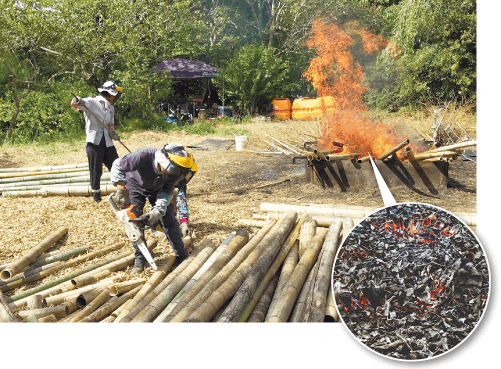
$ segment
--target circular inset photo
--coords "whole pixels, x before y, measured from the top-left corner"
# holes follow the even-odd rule
[[[452,214],[438,207],[417,203],[401,203],[378,210],[365,218],[352,229],[339,249],[333,267],[333,291],[337,309],[342,321],[357,340],[374,352],[393,359],[414,361],[434,358],[450,351],[463,342],[475,329],[483,315],[487,305],[490,287],[490,277],[487,259],[480,242],[470,228]]]

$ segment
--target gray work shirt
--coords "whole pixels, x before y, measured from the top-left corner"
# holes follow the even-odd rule
[[[86,135],[86,142],[93,143],[91,144],[99,145],[103,136],[105,137],[106,147],[111,147],[115,145],[109,135],[109,133],[96,119],[94,115],[107,127],[113,130],[114,124],[114,106],[102,96],[97,96],[95,97],[88,97],[81,99],[85,102],[85,106],[81,106],[78,108],[84,112]],[[88,113],[89,110],[93,114]]]

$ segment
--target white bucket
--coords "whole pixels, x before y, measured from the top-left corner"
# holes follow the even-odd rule
[[[241,151],[246,148],[247,142],[247,136],[237,136],[236,134],[235,139],[235,143],[236,151]]]

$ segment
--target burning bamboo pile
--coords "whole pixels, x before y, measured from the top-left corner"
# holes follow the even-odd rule
[[[452,215],[438,208],[423,204],[407,203],[392,206],[376,212],[357,225],[346,239],[336,258],[333,273],[334,296],[340,316],[354,336],[366,346],[381,354],[404,360],[417,360],[438,356],[456,347],[474,330],[481,318],[487,304],[490,286],[488,264],[480,244],[473,233]]]
[[[45,253],[69,231],[65,226],[56,230],[22,256],[0,267],[0,291],[5,294],[0,310],[0,320],[5,321],[50,322],[283,322],[291,321],[304,322],[336,321],[337,313],[332,309],[331,288],[331,272],[337,248],[353,225],[351,219],[336,218],[326,227],[319,226],[307,213],[299,215],[294,211],[288,211],[275,220],[269,220],[252,234],[248,228],[236,228],[218,247],[209,239],[204,239],[181,264],[175,266],[173,256],[159,263],[158,269],[148,278],[136,278],[125,281],[117,280],[115,273],[131,266],[135,257],[131,248],[124,249],[125,241],[89,252],[85,248],[65,253]],[[150,250],[156,246],[156,240],[147,240]],[[105,257],[111,251],[116,251],[115,256]],[[72,267],[71,272],[64,274],[64,269]],[[188,237],[184,241],[186,245],[192,240]],[[57,271],[58,277],[52,278]]]
[[[92,195],[92,191],[90,187],[90,176],[88,168],[88,164],[73,164],[67,165],[43,167],[21,168],[0,168],[0,192],[5,197],[17,196],[20,197],[45,196],[88,196]],[[101,178],[101,195],[107,195],[117,190],[111,183],[109,172],[104,172]]]

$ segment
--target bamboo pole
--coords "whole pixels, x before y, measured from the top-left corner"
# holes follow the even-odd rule
[[[262,228],[266,223],[266,221],[262,220],[245,219],[241,219],[237,222],[237,226],[247,226],[251,227]]]
[[[203,251],[205,247],[211,244],[210,240],[204,240],[189,256],[170,273],[168,275],[161,278],[162,280],[157,283],[156,279],[152,285],[145,284],[145,287],[129,302],[127,304],[117,317],[114,323],[125,322],[129,322],[144,310],[144,308],[164,290],[178,275],[184,271],[189,264]]]
[[[53,314],[50,314],[50,315],[43,317],[37,320],[41,323],[55,322],[57,321],[57,317]]]
[[[302,224],[299,236],[299,258],[304,254],[316,232],[317,226],[317,222],[311,216],[307,216]],[[308,213],[303,213],[306,214]]]
[[[435,152],[426,152],[418,154],[415,154],[414,156],[416,160],[421,160],[435,158],[444,158],[450,156],[454,156],[458,155],[457,152],[453,151],[439,151]]]
[[[268,319],[276,304],[281,293],[286,285],[296,266],[299,260],[299,240],[296,241],[291,248],[284,261],[282,267],[277,286],[276,288],[266,315],[265,321]]]
[[[85,317],[80,320],[81,323],[88,322],[95,322],[99,321],[111,313],[137,294],[142,287],[138,286],[133,289],[127,292],[120,296],[115,296],[111,297],[109,301],[105,303],[97,309],[92,313]]]
[[[29,177],[29,180],[23,179],[22,180],[6,179],[0,180],[0,189],[4,190],[9,187],[31,187],[35,186],[58,185],[69,185],[75,183],[90,183],[90,174],[84,175],[78,175],[62,177],[50,176],[39,176],[43,178],[33,177]],[[105,183],[110,182],[110,173],[104,173],[100,180],[101,183]]]
[[[246,321],[260,299],[270,281],[277,272],[289,253],[291,249],[298,240],[302,227],[307,219],[307,214],[303,214],[298,220],[293,229],[290,233],[280,249],[273,262],[260,282],[252,297],[239,318],[240,323]]]
[[[27,301],[27,309],[30,310],[38,309],[43,307],[43,299],[41,295],[33,295],[29,297]]]
[[[244,229],[241,228],[237,229],[236,234],[213,263],[199,275],[195,275],[193,278],[178,294],[179,298],[176,297],[164,310],[157,318],[156,321],[163,322],[168,322],[180,311],[184,308],[189,301],[218,273],[242,248],[249,240],[249,233]]]
[[[291,151],[296,154],[301,155],[301,152],[295,148],[291,146],[284,143],[285,142],[280,141],[277,139],[267,134],[265,135],[270,138],[274,141],[282,145],[283,146],[287,149]]]
[[[74,303],[79,309],[83,309],[84,308],[93,300],[104,290],[107,290],[109,294],[109,286],[105,286],[101,285],[86,291],[80,294],[70,297],[69,297],[64,301],[68,301]]]
[[[6,178],[0,179],[0,185],[3,185],[11,183],[22,183],[27,182],[27,184],[31,182],[43,181],[48,180],[56,180],[69,178],[80,177],[86,176],[86,174],[79,172],[74,173],[65,173],[55,174],[41,175],[24,177]],[[103,173],[103,175],[107,175],[107,173]]]
[[[477,145],[475,140],[472,141],[468,141],[460,143],[444,146],[431,150],[428,151],[428,153],[437,152],[448,151],[452,151],[460,149],[464,149],[468,147],[472,147]]]
[[[0,173],[3,172],[30,172],[45,171],[49,171],[69,169],[84,168],[88,168],[88,163],[82,163],[78,164],[73,164],[61,165],[51,166],[37,167],[15,168],[0,168]]]
[[[184,286],[194,275],[211,255],[215,250],[215,246],[211,240],[205,240],[208,244],[192,262],[150,303],[144,308],[144,312],[132,319],[132,322],[150,322],[154,320]]]
[[[333,297],[332,285],[332,281],[331,283],[326,301],[325,312],[325,316],[324,320],[335,322],[338,321],[338,315],[337,310],[335,305],[335,301]]]
[[[278,274],[275,274],[266,287],[254,308],[252,312],[246,322],[264,322],[265,320],[266,314],[270,305],[273,295],[277,285],[279,277]]]
[[[369,156],[365,156],[367,157],[364,157],[357,159],[357,163],[364,163],[370,161],[371,157]]]
[[[340,220],[332,223],[324,242],[322,253],[322,256],[319,261],[318,273],[314,282],[311,307],[305,316],[305,321],[312,322],[323,322],[325,317],[325,308],[331,282],[333,265],[334,261],[340,242],[342,224]]]
[[[303,322],[308,309],[311,304],[312,284],[313,284],[317,274],[319,265],[318,258],[310,271],[302,287],[297,299],[294,304],[292,311],[288,320],[290,322]],[[321,257],[321,251],[319,258]]]
[[[295,301],[308,274],[315,262],[322,247],[326,233],[323,227],[319,231],[312,240],[310,246],[301,258],[280,296],[270,316],[266,321],[269,322],[286,322],[292,310]]]
[[[356,151],[352,153],[342,154],[325,155],[325,160],[329,161],[344,160],[349,160],[357,158],[360,154],[359,155],[358,150],[356,150]]]
[[[297,213],[292,211],[287,213],[278,230],[268,244],[266,248],[259,256],[255,262],[251,265],[251,269],[237,290],[230,303],[217,322],[225,322],[238,321],[257,289],[281,248],[287,240],[292,245],[294,241],[294,236],[287,238],[294,228],[296,233],[295,238],[299,233],[300,226],[295,228],[297,217]]]
[[[54,256],[63,253],[63,251],[57,250],[55,251],[53,251],[44,253],[36,258],[27,268],[30,268],[33,264],[51,256]],[[5,269],[6,267],[10,265],[10,263],[7,264],[1,265],[0,266],[0,271]],[[25,271],[26,269],[26,268],[22,270]]]
[[[71,323],[78,322],[85,317],[89,315],[106,302],[111,298],[110,294],[109,289],[104,289],[101,293],[90,302],[71,319],[68,321]]]
[[[41,185],[28,185],[6,186],[0,186],[0,192],[23,191],[32,191],[34,190],[41,191],[45,188],[57,188],[65,186],[85,186],[90,184],[89,180],[84,182],[64,183],[58,183]],[[101,187],[112,185],[112,181],[101,181],[100,184]]]
[[[387,152],[379,157],[378,160],[382,161],[390,156],[394,154],[399,150],[408,145],[410,141],[409,139],[406,140],[397,145]]]
[[[98,282],[94,284],[90,285],[82,286],[84,287],[78,289],[54,295],[43,297],[43,306],[58,305],[66,301],[74,301],[76,304],[76,298],[82,294],[97,288],[104,287],[108,287],[113,284],[116,277],[109,277]]]
[[[21,271],[27,266],[31,263],[40,255],[60,239],[69,232],[67,227],[61,227],[55,231],[51,233],[43,240],[38,244],[32,248],[22,257],[16,261],[10,264],[10,266],[0,272],[0,278],[4,281],[8,280]]]
[[[13,311],[7,300],[1,291],[0,292],[0,307],[2,308],[0,312],[0,318],[2,318],[2,321],[14,322],[18,322],[18,320]]]
[[[48,269],[44,269],[40,271],[33,271],[25,278],[20,279],[6,285],[5,289],[12,289],[32,282],[43,278],[60,270],[71,267],[82,262],[86,261],[109,252],[116,250],[124,246],[126,244],[123,242],[119,242],[108,247],[86,254],[80,256],[74,259],[64,262],[53,263]],[[2,291],[4,288],[2,286]],[[77,277],[78,275],[74,276]]]
[[[0,174],[0,178],[11,178],[22,177],[35,176],[43,174],[52,174],[63,173],[80,172],[85,170],[87,169],[78,168],[74,168],[76,169],[67,169],[55,171],[44,171],[28,172],[6,173],[2,173]]]
[[[111,272],[108,270],[103,270],[103,271],[96,273],[91,274],[89,275],[85,275],[72,279],[71,282],[72,285],[77,288],[80,288],[86,285],[92,284],[102,279],[107,278],[110,276]]]
[[[139,286],[140,287],[145,284],[146,280],[145,278],[140,278],[142,279],[136,279],[114,284],[114,285],[110,286],[109,290],[111,296],[115,296],[120,295],[133,289]]]
[[[185,307],[176,314],[170,321],[172,322],[183,321],[187,318],[202,304],[221,286],[227,282],[230,277],[237,281],[228,282],[229,286],[239,282],[236,276],[241,274],[245,268],[246,264],[251,263],[255,260],[266,246],[266,242],[271,238],[267,235],[274,233],[278,226],[276,221],[270,220],[263,228],[259,230],[245,246],[208,282],[203,286],[202,290],[187,303]],[[223,303],[215,310],[214,314],[225,304]],[[208,317],[206,321],[211,320]]]
[[[22,310],[18,312],[18,314],[21,318],[26,319],[28,316],[33,315],[38,318],[41,318],[52,314],[56,316],[58,318],[62,318],[66,316],[68,312],[67,307],[65,306],[59,305],[61,306],[58,306],[43,308],[32,310]]]
[[[416,159],[413,151],[411,147],[409,146],[408,145],[405,149],[406,151],[406,155],[409,161],[412,161],[410,162],[416,161]]]
[[[50,264],[59,261],[65,261],[75,256],[78,256],[88,251],[88,247],[82,246],[84,247],[78,247],[68,251],[59,253],[59,254],[47,257],[42,259],[38,258],[33,263],[29,265],[29,269],[24,271],[28,271],[44,265]]]
[[[333,221],[337,219],[341,219],[341,215],[337,216],[325,216],[313,214],[308,214],[311,218],[315,220],[316,222],[317,227],[329,227]],[[363,217],[355,216],[353,215],[363,215],[361,214],[362,213],[358,214],[353,213],[352,216],[348,216],[348,217],[352,219],[355,223],[363,219]],[[267,217],[270,219],[278,219],[278,217],[283,213],[268,213]]]
[[[38,323],[39,321],[35,315],[31,315],[27,317],[26,320],[27,323]]]
[[[50,187],[44,187],[40,190],[22,191],[4,191],[3,194],[4,197],[29,197],[40,196],[44,197],[51,196],[89,196],[93,193],[90,185],[86,186],[72,186]],[[116,187],[112,185],[107,185],[100,188],[101,195],[108,195],[112,193],[116,192]]]

